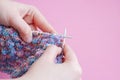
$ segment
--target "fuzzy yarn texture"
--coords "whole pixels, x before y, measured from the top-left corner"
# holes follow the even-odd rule
[[[27,72],[31,65],[43,54],[47,47],[48,46],[52,44],[53,45],[55,45],[59,47],[62,47],[63,43],[63,41],[64,37],[61,35],[52,34],[48,33],[33,33],[33,39],[31,43],[27,43],[23,41],[20,37],[18,32],[13,28],[2,25],[0,25],[0,71],[8,74],[12,77],[10,78],[16,78],[21,76],[26,72]],[[57,56],[55,61],[57,62],[55,63],[62,63],[62,59],[63,55],[61,54]]]

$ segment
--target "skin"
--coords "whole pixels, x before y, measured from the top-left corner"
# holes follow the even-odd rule
[[[81,68],[78,61],[74,51],[67,45],[65,44],[63,51],[65,55],[65,59],[64,63],[60,64],[53,63],[57,55],[61,53],[62,49],[59,47],[52,45],[47,48],[42,56],[34,63],[33,64],[28,71],[28,72],[21,77],[20,78],[12,79],[13,80],[80,80],[81,76]],[[47,21],[37,8],[33,7],[33,6],[20,3],[14,2],[16,1],[6,0],[0,0],[0,11],[1,9],[0,16],[0,24],[3,24],[7,26],[11,26],[17,30],[24,41],[29,42],[31,42],[32,38],[32,30],[37,30],[39,29],[43,31],[52,33],[56,33],[56,32],[53,28]],[[8,80],[7,78],[6,80]]]
[[[47,21],[37,8],[36,8],[33,6],[20,3],[18,3],[14,1],[6,0],[1,0],[0,3],[0,11],[1,9],[0,16],[0,24],[3,24],[7,26],[11,26],[17,30],[21,36],[23,40],[27,42],[31,42],[32,40],[32,30],[41,29],[42,31],[54,33],[56,32],[53,28]]]
[[[64,63],[60,64],[58,64],[54,63],[54,61],[57,55],[60,54],[61,50],[62,49],[58,47],[51,45],[53,46],[49,46],[41,57],[42,58],[40,58],[33,64],[28,72],[20,78],[18,79],[23,80],[39,80],[37,79],[42,80],[80,80],[81,76],[81,69],[76,56],[72,49],[67,45],[66,44],[64,50],[65,56],[66,58]]]

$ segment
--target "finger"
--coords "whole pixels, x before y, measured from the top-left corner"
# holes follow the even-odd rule
[[[53,27],[49,24],[45,18],[39,11],[39,10],[33,7],[34,12],[33,17],[34,24],[39,27],[42,31],[47,32],[53,33],[57,33]]]
[[[27,23],[19,16],[15,16],[14,14],[15,18],[14,16],[10,21],[10,25],[14,27],[19,33],[23,40],[27,42],[31,42],[32,40],[32,33],[31,29]]]
[[[65,62],[78,62],[77,58],[75,54],[71,48],[67,45],[65,43],[64,51],[63,49],[65,57]]]
[[[32,31],[36,31],[37,29],[37,27],[31,24],[29,24],[30,27]]]
[[[41,58],[41,60],[45,61],[54,62],[55,59],[58,54],[60,54],[62,49],[61,48],[54,45],[53,45],[51,46],[50,46],[46,49]]]

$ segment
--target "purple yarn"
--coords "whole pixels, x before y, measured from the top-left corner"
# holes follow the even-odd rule
[[[13,78],[16,78],[21,76],[26,72],[27,72],[31,65],[43,54],[47,47],[48,46],[52,44],[53,45],[55,45],[59,47],[62,47],[63,43],[63,41],[64,37],[62,35],[58,35],[47,33],[44,34],[40,33],[42,34],[37,33],[33,33],[33,39],[31,43],[27,43],[23,41],[20,37],[18,33],[15,29],[9,27],[3,26],[5,25],[0,25],[0,54],[1,52],[0,57],[0,71],[4,72],[10,75],[12,79]],[[60,54],[62,55],[58,55],[57,59],[56,57],[56,62],[58,63],[62,63],[62,56],[64,55]]]

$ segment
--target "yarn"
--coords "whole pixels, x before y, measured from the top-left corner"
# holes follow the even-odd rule
[[[41,33],[33,32],[33,39],[31,43],[27,43],[23,41],[20,37],[18,32],[13,28],[2,25],[0,25],[0,71],[1,71],[10,75],[12,79],[13,78],[16,78],[21,76],[25,73],[27,72],[30,67],[44,52],[49,45],[55,45],[62,48],[64,39],[63,35],[59,35],[48,33]],[[62,63],[62,59],[63,55],[61,54],[56,57],[56,63]]]

